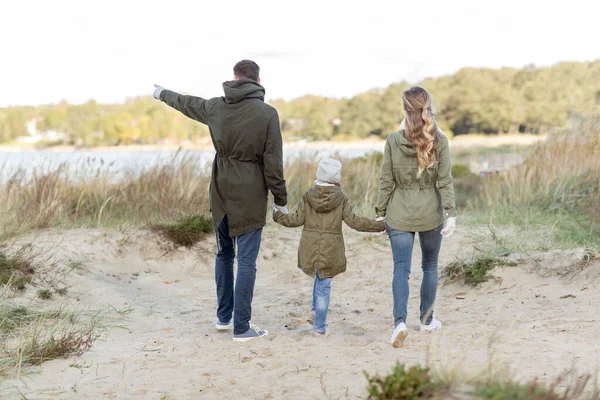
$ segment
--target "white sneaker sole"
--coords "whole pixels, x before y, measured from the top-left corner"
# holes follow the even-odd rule
[[[431,328],[433,327],[429,327],[426,325],[421,325],[420,327],[420,331],[423,332],[431,332],[435,331],[440,330],[442,329],[442,325],[438,326]]]
[[[233,341],[236,342],[246,342],[251,340],[268,336],[268,331],[263,331],[266,333],[260,336],[251,337],[239,338],[233,337]]]
[[[432,332],[437,331],[442,329],[440,328],[428,328],[430,329],[423,327],[421,327],[420,331],[423,332]]]
[[[231,323],[227,325],[223,325],[215,324],[215,327],[217,331],[227,331],[232,329],[232,325]]]
[[[408,336],[409,332],[408,330],[402,330],[404,331],[400,331],[394,341],[391,343],[394,348],[398,348],[402,347],[404,342]]]

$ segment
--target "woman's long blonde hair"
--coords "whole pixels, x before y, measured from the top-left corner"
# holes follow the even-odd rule
[[[435,162],[435,150],[438,144],[439,130],[433,113],[431,96],[426,89],[416,86],[404,91],[402,96],[405,118],[405,137],[417,147],[418,177],[426,169],[432,166]]]

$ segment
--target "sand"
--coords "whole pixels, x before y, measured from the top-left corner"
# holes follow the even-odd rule
[[[439,370],[471,376],[484,372],[490,363],[498,370],[505,369],[521,380],[538,377],[545,383],[573,367],[572,376],[597,372],[600,358],[598,341],[600,294],[597,290],[599,263],[579,268],[577,274],[567,273],[578,261],[576,252],[535,257],[523,266],[495,270],[498,279],[475,289],[459,285],[443,285],[439,288],[436,315],[445,324],[442,332],[418,333],[418,288],[420,283],[419,248],[415,247],[408,322],[410,334],[403,348],[393,349],[388,342],[393,328],[391,284],[392,270],[391,253],[385,236],[346,232],[348,271],[333,280],[329,319],[331,334],[327,339],[311,337],[305,318],[310,306],[312,281],[296,268],[296,253],[300,231],[270,225],[266,228],[259,260],[252,321],[271,332],[267,338],[241,344],[232,342],[230,333],[215,332],[214,241],[211,236],[192,250],[169,251],[152,233],[142,230],[119,231],[102,229],[52,230],[36,234],[36,246],[55,249],[57,258],[81,261],[84,266],[69,275],[69,300],[58,297],[49,304],[54,307],[68,300],[95,309],[131,310],[123,316],[112,312],[92,349],[82,355],[51,361],[27,370],[21,378],[0,382],[0,397],[38,399],[263,399],[364,398],[366,382],[363,372],[380,373],[389,372],[396,362],[425,364]],[[449,263],[459,251],[467,251],[476,239],[459,232],[442,244],[441,265]]]

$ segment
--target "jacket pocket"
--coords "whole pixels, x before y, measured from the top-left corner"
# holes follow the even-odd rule
[[[418,181],[417,175],[418,171],[416,164],[411,162],[412,163],[400,163],[394,164],[394,176],[396,185],[402,188],[410,188],[416,185]]]

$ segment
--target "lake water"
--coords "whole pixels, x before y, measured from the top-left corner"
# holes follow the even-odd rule
[[[0,179],[4,179],[19,168],[26,176],[30,176],[34,170],[42,173],[54,169],[65,162],[70,173],[94,173],[100,168],[117,176],[123,176],[130,173],[137,173],[155,166],[171,163],[175,157],[176,163],[185,157],[192,160],[200,169],[209,168],[216,152],[205,150],[187,150],[179,152],[172,150],[162,151],[81,151],[59,152],[40,151],[14,152],[0,152]],[[340,157],[347,157],[354,158],[375,151],[371,146],[366,148],[320,149],[304,149],[290,148],[284,149],[284,157],[287,162],[301,156],[316,158],[326,157],[335,154]]]

